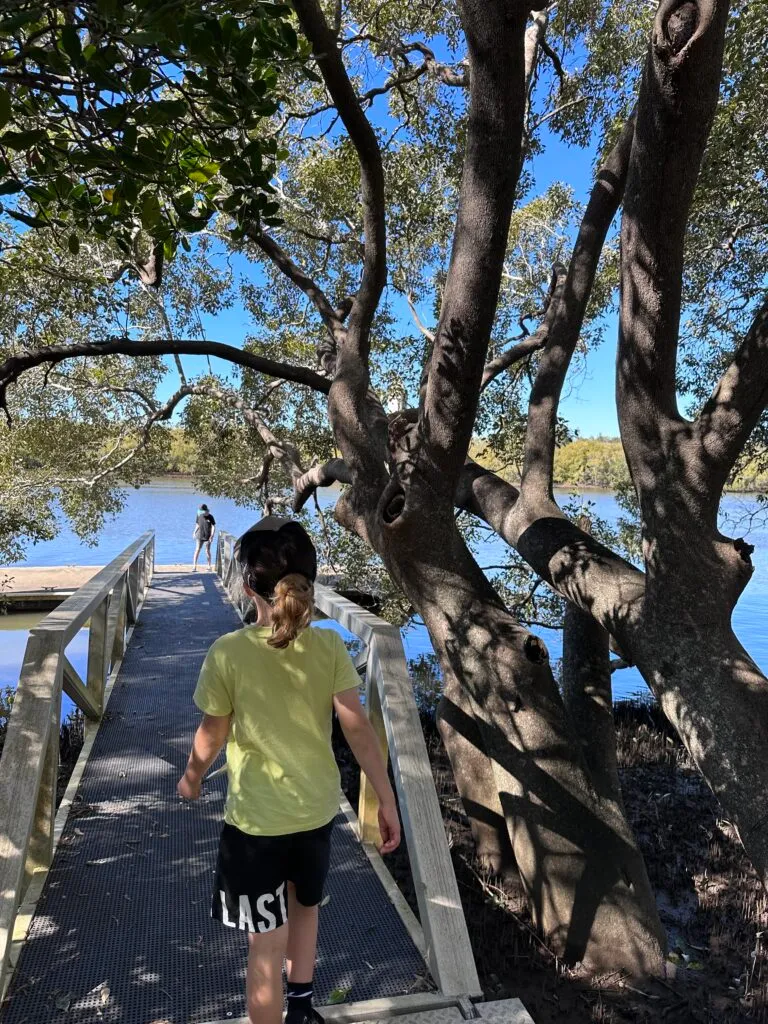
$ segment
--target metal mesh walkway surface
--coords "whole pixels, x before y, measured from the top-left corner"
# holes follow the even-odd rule
[[[209,919],[210,893],[226,784],[221,776],[213,781],[196,804],[182,804],[175,791],[199,716],[190,699],[206,649],[220,635],[241,625],[213,574],[157,573],[154,578],[113,691],[44,890],[0,1020],[5,1024],[79,1024],[98,1020],[108,1024],[197,1024],[244,1016],[245,936]],[[326,892],[330,899],[321,911],[316,994],[321,1005],[335,997],[355,1001],[408,993],[423,984],[425,965],[344,816],[340,816],[334,829],[332,865]]]

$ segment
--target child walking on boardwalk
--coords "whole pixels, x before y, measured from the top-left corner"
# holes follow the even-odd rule
[[[227,742],[228,793],[218,855],[211,914],[226,926],[249,932],[246,996],[251,1024],[280,1024],[283,1006],[282,967],[286,959],[288,986],[287,1024],[314,1024],[322,1019],[312,1007],[312,981],[315,963],[319,906],[329,865],[331,827],[339,806],[340,778],[330,743],[333,709],[354,755],[378,795],[382,854],[394,851],[400,843],[400,825],[394,797],[377,739],[359,702],[357,673],[338,633],[327,629],[310,629],[317,564],[314,547],[300,523],[268,515],[241,537],[234,552],[258,615],[256,624],[223,636],[210,647],[193,698],[203,715],[178,792],[184,799],[197,799],[204,774]]]

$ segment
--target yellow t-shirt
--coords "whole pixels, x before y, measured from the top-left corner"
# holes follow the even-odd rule
[[[339,807],[340,777],[331,745],[333,695],[358,686],[361,682],[339,633],[327,628],[307,628],[287,648],[280,650],[268,646],[271,627],[247,626],[217,639],[206,654],[193,699],[200,711],[217,716],[233,715],[227,746],[228,791],[224,821],[252,835],[283,835],[320,828],[334,817]]]

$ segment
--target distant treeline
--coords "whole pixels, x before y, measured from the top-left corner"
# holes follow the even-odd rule
[[[169,475],[191,475],[194,470],[194,461],[195,447],[193,443],[186,438],[183,430],[177,427],[167,428],[171,440],[164,469],[165,473]]]
[[[613,491],[628,479],[628,472],[620,440],[616,438],[577,438],[556,451],[554,473],[556,486],[586,487]],[[168,474],[191,475],[194,470],[194,445],[185,438],[181,429],[172,426],[169,430],[171,441],[164,470]],[[751,464],[740,472],[731,484],[729,489],[739,491],[768,491],[768,471],[761,471]],[[512,481],[519,475],[514,467],[505,468],[493,458],[479,439],[472,445],[472,455],[485,465]]]
[[[585,487],[608,490],[613,490],[630,479],[620,440],[616,438],[593,438],[579,438],[559,448],[555,455],[554,481],[557,486]],[[746,492],[768,491],[768,471],[751,464],[741,471],[728,486],[730,490]],[[473,453],[483,464],[493,469],[500,468],[483,448],[482,442],[476,442],[473,446]],[[506,478],[513,479],[518,475],[512,467],[501,472]]]

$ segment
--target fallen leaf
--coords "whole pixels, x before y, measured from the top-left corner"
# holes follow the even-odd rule
[[[343,989],[341,988],[337,988],[332,991],[329,996],[328,999],[330,1005],[336,1005],[345,1002],[351,990],[350,988]]]
[[[58,1010],[65,1011],[69,1010],[71,1003],[71,993],[67,993],[57,997],[55,1001],[55,1005]]]

